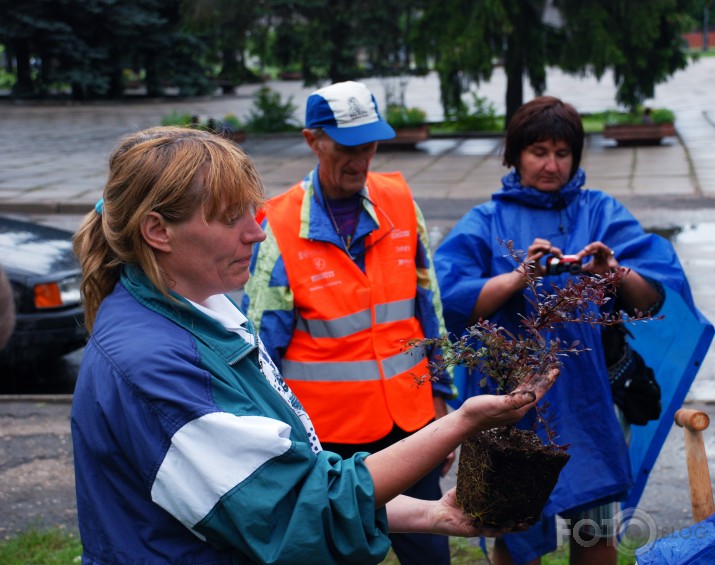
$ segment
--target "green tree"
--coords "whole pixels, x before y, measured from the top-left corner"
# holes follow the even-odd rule
[[[607,69],[612,69],[617,88],[616,101],[632,111],[646,99],[654,96],[656,85],[664,82],[678,70],[686,67],[688,63],[687,46],[681,34],[693,29],[695,24],[691,14],[700,2],[695,0],[594,0],[586,3],[575,0],[557,0],[564,19],[564,44],[569,47],[563,50],[559,63],[564,70],[574,72],[592,72],[600,79]]]
[[[250,35],[266,12],[265,2],[257,0],[182,0],[182,15],[189,31],[199,34],[218,53],[220,70],[216,78],[231,87],[257,79],[248,68],[246,57]]]
[[[270,2],[274,36],[271,43],[273,55],[278,63],[284,67],[300,66],[305,84],[313,84],[327,78],[334,82],[358,78],[361,73],[357,60],[357,54],[362,45],[361,25],[372,9],[372,3],[365,0],[274,0]]]
[[[38,75],[47,76],[47,65],[33,65],[31,61],[37,50],[41,39],[46,34],[60,33],[65,27],[64,23],[55,21],[50,5],[36,0],[0,0],[0,39],[6,47],[7,69],[16,73],[17,79],[13,88],[13,95],[17,97],[32,96],[36,91],[36,79]]]
[[[85,99],[122,96],[124,88],[123,79],[123,69],[130,66],[138,60],[143,50],[150,49],[164,33],[171,30],[171,18],[177,21],[176,7],[158,0],[63,0],[53,3],[56,7],[53,18],[64,25],[59,32],[45,35],[38,43],[42,57],[43,65],[49,64],[51,71],[49,75],[54,83],[70,83],[74,99]],[[171,60],[172,54],[166,57]]]
[[[392,76],[410,73],[414,70],[411,49],[411,44],[414,22],[419,13],[419,4],[412,0],[383,0],[372,7],[368,18],[364,18],[357,31],[360,35],[360,39],[371,73],[376,76]]]
[[[326,78],[333,82],[359,78],[368,72],[382,76],[394,72],[407,70],[411,63],[409,38],[411,31],[411,22],[422,0],[385,0],[378,3],[365,0],[271,0],[270,4],[270,38],[266,42],[269,58],[283,68],[300,67],[305,83],[312,84]]]
[[[693,20],[688,14],[705,0],[555,0],[484,0],[478,3],[467,0],[444,0],[438,3],[427,2],[417,25],[415,52],[423,64],[432,60],[440,78],[441,97],[446,118],[453,117],[463,110],[462,95],[471,83],[490,79],[495,62],[502,62],[507,76],[506,107],[506,124],[523,100],[523,81],[526,76],[538,95],[546,89],[546,67],[555,65],[574,73],[593,73],[600,78],[609,68],[613,71],[617,88],[616,101],[630,108],[653,96],[655,86],[686,65],[687,59],[681,34],[693,28]]]
[[[206,92],[212,85],[204,69],[205,46],[198,40],[180,30],[179,0],[19,0],[0,0],[0,40],[6,45],[18,77],[14,91],[15,96],[43,96],[55,84],[70,84],[74,99],[122,96],[123,90],[122,70],[127,67],[145,68],[150,94],[160,94],[159,84],[166,79],[179,85],[185,95]]]
[[[536,92],[541,92],[545,89],[546,66],[552,56],[549,51],[551,27],[542,22],[545,0],[485,0],[481,2],[466,0],[445,0],[438,3],[428,3],[417,26],[415,52],[423,65],[433,57],[440,79],[441,97],[446,117],[450,118],[464,112],[463,94],[468,88],[470,81],[480,82],[491,78],[495,61],[502,61],[507,75],[506,108],[507,121],[523,100],[523,82],[525,75]]]

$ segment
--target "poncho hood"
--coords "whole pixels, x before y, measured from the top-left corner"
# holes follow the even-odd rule
[[[532,208],[549,209],[559,209],[567,207],[579,194],[586,181],[585,172],[580,167],[572,178],[560,190],[552,192],[541,191],[533,187],[523,186],[521,182],[521,175],[514,169],[502,178],[502,189],[491,196],[494,201],[515,202]]]

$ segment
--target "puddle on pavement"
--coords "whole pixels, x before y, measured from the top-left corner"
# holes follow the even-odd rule
[[[481,138],[477,139],[468,139],[463,141],[456,149],[454,153],[459,155],[476,156],[484,156],[489,155],[495,152],[501,144],[501,138]]]
[[[700,222],[691,224],[662,227],[650,227],[645,230],[657,234],[670,240],[670,242],[690,245],[701,244],[711,244],[715,243],[715,222]]]
[[[682,232],[683,228],[682,226],[677,226],[661,227],[655,226],[657,227],[650,227],[646,228],[646,232],[654,233],[663,237],[673,242],[678,234]]]
[[[435,138],[421,142],[416,145],[415,150],[431,155],[438,155],[449,152],[454,155],[467,156],[486,156],[495,153],[498,149],[501,142],[501,138]]]
[[[715,243],[715,222],[702,222],[704,223],[693,224],[680,227],[678,232],[674,236],[676,242],[690,245],[697,244],[711,245]]]
[[[459,141],[459,140],[451,138],[446,139],[431,139],[418,143],[416,149],[429,155],[438,155],[452,151]]]

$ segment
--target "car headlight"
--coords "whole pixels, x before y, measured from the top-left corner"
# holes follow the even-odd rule
[[[34,299],[35,307],[40,309],[64,307],[80,303],[80,281],[79,277],[72,277],[60,281],[43,283],[34,286]]]

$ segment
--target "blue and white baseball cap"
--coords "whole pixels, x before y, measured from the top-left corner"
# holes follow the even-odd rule
[[[330,85],[314,92],[308,97],[306,109],[306,128],[322,128],[333,140],[342,145],[353,146],[394,138],[396,132],[380,115],[375,97],[363,83],[347,81]]]

